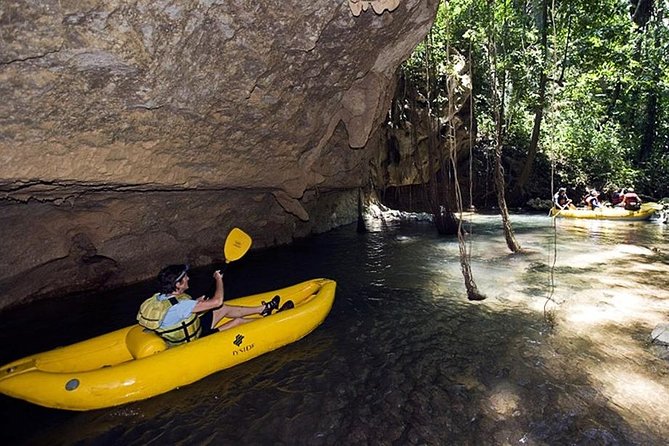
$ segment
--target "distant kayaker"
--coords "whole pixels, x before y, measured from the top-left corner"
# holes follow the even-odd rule
[[[277,295],[269,302],[263,302],[261,306],[250,307],[232,306],[224,303],[224,291],[222,275],[218,269],[213,275],[216,286],[213,298],[207,299],[204,295],[196,300],[186,293],[189,287],[188,265],[169,265],[161,270],[158,276],[160,291],[143,302],[137,315],[137,319],[140,325],[156,332],[171,345],[194,341],[195,339],[228,329],[253,320],[244,317],[256,314],[267,316],[279,306],[280,299]],[[216,329],[216,324],[224,317],[232,319]]]
[[[639,196],[635,192],[633,188],[628,188],[624,194],[620,203],[620,207],[621,206],[628,210],[639,210],[641,205],[641,200]]]
[[[557,193],[553,197],[553,201],[555,208],[562,210],[569,208],[572,200],[568,198],[565,187],[560,187]]]
[[[599,193],[594,189],[592,189],[587,196],[586,195],[585,201],[588,207],[592,210],[599,208],[601,205],[598,199]]]
[[[621,205],[625,192],[626,194],[626,190],[627,189],[623,188],[619,191],[614,191],[611,196],[611,204],[612,206],[616,206]]]

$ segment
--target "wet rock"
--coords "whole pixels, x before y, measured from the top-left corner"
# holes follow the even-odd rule
[[[661,343],[659,344],[669,345],[669,323],[661,323],[656,326],[651,333],[651,338],[652,342]]]
[[[520,388],[508,382],[502,382],[494,387],[491,391],[489,397],[489,408],[491,412],[491,416],[501,420],[507,419],[518,415],[521,408]]]
[[[183,1],[166,4],[145,0],[133,2],[100,1],[73,2],[20,0],[0,5],[0,129],[0,197],[3,259],[0,263],[1,308],[17,302],[86,288],[113,287],[152,277],[163,263],[190,261],[195,265],[220,258],[221,245],[230,227],[241,226],[254,238],[254,248],[278,244],[354,221],[357,217],[357,188],[368,183],[369,161],[380,142],[376,135],[385,118],[395,84],[395,70],[430,29],[438,2],[433,0],[349,2],[283,0],[252,3]],[[91,245],[103,261],[76,284],[53,281],[57,263],[86,255]],[[72,234],[83,233],[92,243],[70,253]]]

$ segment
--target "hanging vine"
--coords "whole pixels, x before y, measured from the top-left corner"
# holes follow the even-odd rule
[[[455,115],[455,96],[451,77],[446,82],[448,111],[447,116],[451,117],[447,120],[448,128],[448,149],[450,165],[453,172],[452,181],[454,186],[455,198],[458,215],[458,230],[457,230],[461,269],[469,300],[478,301],[483,300],[487,297],[479,292],[478,288],[474,280],[471,268],[471,246],[468,247],[465,241],[465,236],[462,224],[463,222],[463,203],[457,168],[457,145],[456,130],[452,120]],[[473,187],[472,182],[472,142],[474,138],[473,131],[473,111],[472,92],[470,92],[469,99],[470,103],[469,144],[469,196],[470,208],[472,201],[472,191]],[[446,40],[446,60],[451,61],[451,51],[449,42]],[[469,75],[471,80],[471,49],[470,47],[469,62]],[[447,21],[446,25],[448,28],[449,24]]]
[[[502,152],[504,137],[506,70],[502,68],[501,81],[498,75],[498,62],[495,38],[495,13],[494,5],[491,9],[492,20],[489,21],[488,38],[488,50],[491,61],[490,73],[492,89],[492,102],[495,125],[495,155],[494,178],[495,186],[503,227],[506,242],[509,249],[515,253],[520,252],[522,248],[516,239],[512,228],[505,196],[505,188],[504,173],[502,163]],[[506,27],[506,3],[504,3],[502,21],[502,37],[501,42],[502,54],[504,57],[504,31]]]

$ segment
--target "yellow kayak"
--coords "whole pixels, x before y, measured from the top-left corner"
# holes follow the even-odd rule
[[[656,212],[663,209],[663,205],[653,202],[642,203],[640,209],[635,211],[629,210],[619,207],[602,207],[594,210],[577,208],[571,209],[559,210],[553,207],[550,212],[550,216],[554,217],[563,218],[591,219],[602,220],[614,220],[635,221],[648,220]]]
[[[328,279],[313,279],[290,287],[227,301],[232,305],[255,306],[279,294],[282,303],[292,299],[296,308],[283,311],[192,342],[168,349],[164,341],[155,334],[135,325],[64,347],[26,357],[8,364],[0,368],[0,393],[47,407],[74,410],[88,410],[114,406],[155,396],[194,382],[208,375],[246,361],[300,339],[308,334],[324,321],[334,302],[336,282]]]

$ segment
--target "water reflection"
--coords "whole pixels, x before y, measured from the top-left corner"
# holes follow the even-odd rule
[[[438,237],[429,223],[390,221],[368,234],[357,234],[353,225],[282,248],[256,251],[232,265],[225,278],[229,297],[279,287],[312,277],[327,276],[340,282],[334,308],[324,324],[302,341],[159,397],[117,408],[84,413],[71,413],[45,409],[2,397],[0,415],[15,421],[3,433],[11,444],[150,444],[158,441],[169,444],[399,444],[661,444],[668,437],[666,360],[646,343],[652,327],[669,314],[667,225],[644,222],[627,223],[554,221],[544,216],[512,216],[524,254],[508,254],[498,215],[472,215],[468,217],[474,279],[488,300],[474,303],[467,301],[459,264],[457,240]],[[0,337],[3,361],[89,336],[93,330],[106,331],[128,324],[151,285],[144,284],[100,296],[83,295],[68,298],[68,304],[79,309],[76,315],[65,314],[64,306],[44,303],[4,313]],[[556,323],[552,329],[542,318],[549,295]],[[211,276],[207,269],[194,272],[194,284]],[[58,330],[62,320],[68,321],[69,330]],[[106,318],[94,316],[102,307]],[[93,329],[87,320],[96,317]]]

